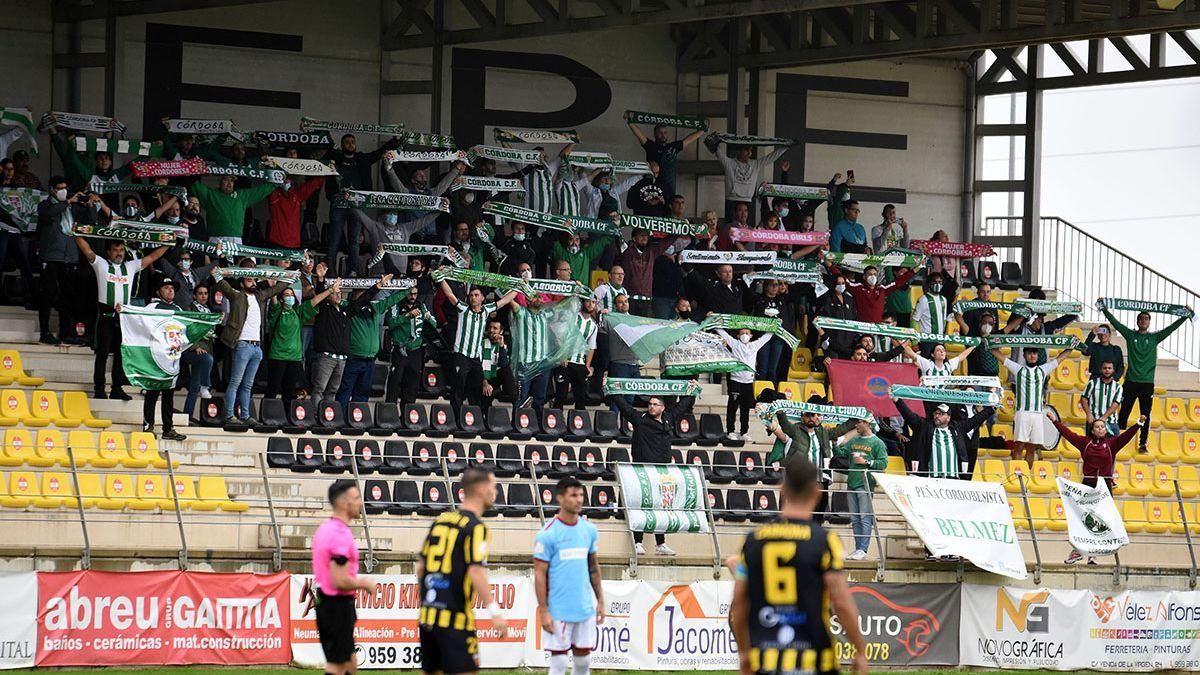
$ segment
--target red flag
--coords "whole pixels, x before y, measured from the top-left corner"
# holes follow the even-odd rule
[[[892,384],[920,385],[919,371],[912,363],[878,363],[835,359],[830,361],[827,371],[834,401],[838,406],[863,406],[879,417],[894,417],[900,415],[890,397],[889,388]],[[921,409],[913,407],[914,403],[909,402],[915,411]]]

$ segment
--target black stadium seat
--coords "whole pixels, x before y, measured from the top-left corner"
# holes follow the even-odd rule
[[[440,460],[436,446],[432,441],[414,441],[412,445],[410,475],[422,475],[441,474]]]
[[[343,428],[342,433],[355,435],[367,433],[374,425],[369,404],[365,402],[350,402],[346,407],[345,415],[346,417],[346,428]]]
[[[397,429],[396,433],[401,436],[408,437],[415,437],[421,435],[428,429],[429,419],[424,404],[405,404],[402,414],[402,419],[403,427]]]
[[[369,398],[382,398],[386,393],[386,384],[390,368],[388,367],[374,367],[373,372]]]
[[[350,464],[351,452],[348,440],[340,438],[331,438],[326,441],[324,464],[320,468],[321,473],[342,473],[351,469]]]
[[[593,421],[594,432],[590,436],[591,441],[597,443],[609,443],[616,439],[619,433],[619,415],[609,410],[600,410],[595,413]]]
[[[729,522],[744,522],[753,515],[751,505],[749,492],[743,489],[730,489],[726,491],[724,519]]]
[[[979,261],[978,274],[980,283],[986,281],[994,287],[1000,286],[1000,277],[998,269],[994,261]]]
[[[512,431],[508,434],[510,438],[527,438],[536,434],[540,433],[540,426],[537,414],[532,408],[519,407],[513,409]]]
[[[287,422],[285,409],[282,399],[262,399],[259,406],[259,424],[253,427],[253,431],[257,433],[273,433],[279,431]]]
[[[369,430],[370,434],[376,436],[386,436],[394,434],[403,425],[397,405],[393,402],[378,402],[375,404],[374,417],[374,427]]]
[[[356,442],[354,454],[360,474],[368,474],[376,472],[382,468],[382,456],[379,446],[378,441],[371,439],[361,439]]]
[[[222,397],[213,397],[207,400],[202,399],[199,404],[199,417],[202,426],[222,426],[224,418],[224,403]]]
[[[538,444],[526,444],[524,454],[525,463],[529,471],[535,473],[539,479],[547,477],[545,473],[549,471],[549,455],[545,446]]]
[[[430,405],[429,418],[429,429],[425,432],[427,436],[435,438],[445,438],[458,429],[457,424],[456,417],[453,409],[450,405],[441,403],[435,403]]]
[[[676,445],[692,445],[699,437],[699,425],[695,416],[691,414],[687,414],[679,417],[676,421],[673,429],[675,438],[671,442]]]
[[[396,515],[407,515],[415,513],[420,506],[421,496],[417,483],[410,480],[395,480],[392,485],[392,502],[387,512]]]
[[[777,461],[769,465],[764,464],[763,468],[764,472],[764,476],[762,482],[767,485],[777,485],[781,482],[782,474],[779,462]]]
[[[266,449],[268,466],[274,468],[285,468],[290,469],[296,461],[296,457],[294,451],[291,439],[287,438],[270,438]]]
[[[717,446],[725,436],[723,424],[720,416],[712,413],[705,413],[700,415],[699,426],[699,436],[695,441],[697,445],[708,447]]]
[[[495,471],[496,463],[491,444],[483,442],[472,442],[468,447],[469,462],[471,466],[491,469]]]
[[[715,519],[724,519],[724,499],[720,490],[715,488],[708,488],[707,492],[708,506],[709,510]]]
[[[550,465],[546,473],[549,478],[556,479],[574,475],[578,470],[578,466],[576,462],[576,455],[573,447],[568,445],[555,445],[551,453],[551,458]]]
[[[465,471],[468,465],[468,457],[462,443],[455,441],[442,442],[441,449],[441,456],[444,460],[447,472],[452,476],[456,476]]]
[[[615,465],[619,463],[631,463],[629,448],[625,446],[616,446],[608,449],[606,455],[608,465],[610,474],[615,474]]]
[[[743,451],[738,460],[739,474],[734,480],[740,484],[752,485],[761,482],[765,476],[759,453],[756,451]]]
[[[293,434],[305,433],[314,425],[315,409],[310,399],[300,399],[289,401],[285,407],[287,418],[287,424],[282,429],[284,433]]]
[[[522,458],[521,452],[517,444],[503,443],[497,445],[496,454],[496,463],[495,476],[503,478],[519,477],[529,478],[528,468]]]
[[[392,505],[390,492],[387,483],[381,480],[369,480],[365,482],[363,498],[365,511],[369,514],[378,514],[387,512]]]
[[[316,422],[311,431],[318,434],[332,434],[342,430],[345,425],[344,413],[340,404],[334,400],[322,400],[317,405]]]
[[[591,417],[587,410],[576,409],[566,412],[566,428],[562,436],[563,440],[574,443],[582,442],[588,440],[593,432]]]
[[[710,460],[708,451],[701,449],[690,449],[685,456],[685,463],[699,468],[707,476],[710,469]]]
[[[542,516],[547,519],[554,517],[558,510],[558,506],[553,485],[548,483],[541,483],[538,494],[540,507],[542,511]]]
[[[775,519],[778,515],[778,508],[775,490],[754,490],[752,505],[752,512],[750,519],[754,522],[767,522]]]
[[[448,386],[443,372],[440,366],[434,365],[426,365],[423,371],[419,398],[434,399],[441,398],[445,392]]]
[[[464,405],[461,409],[461,414],[458,420],[458,429],[452,431],[452,436],[461,439],[469,439],[476,438],[484,429],[484,416],[478,406]]]
[[[496,405],[492,405],[488,410],[486,417],[486,429],[479,434],[482,438],[490,440],[500,440],[505,438],[512,429],[512,417],[509,409]]]
[[[711,468],[706,474],[706,480],[715,484],[728,484],[733,482],[739,475],[739,469],[736,458],[732,451],[724,450],[713,451]]]
[[[541,431],[535,434],[536,440],[552,443],[560,438],[566,428],[566,422],[561,410],[550,408],[544,408],[540,418],[540,423]]]
[[[510,483],[508,486],[507,507],[503,514],[512,517],[522,517],[535,514],[538,507],[534,500],[531,484],[526,483]]]
[[[582,480],[587,480],[606,477],[607,467],[600,448],[592,446],[585,446],[580,448],[578,458],[578,471],[575,475]]]
[[[673,448],[670,452],[672,464],[683,464],[684,460],[684,456],[681,450],[677,448]]]
[[[590,519],[607,519],[613,517],[623,519],[623,515],[618,506],[614,487],[610,485],[597,485],[592,488],[589,505],[585,513]]]
[[[450,500],[446,484],[440,480],[428,480],[423,484],[421,504],[417,511],[419,515],[429,516],[437,514],[448,509],[450,504]]]
[[[379,470],[380,474],[397,475],[408,472],[411,467],[411,459],[407,443],[401,440],[386,440],[382,449],[383,459],[382,465]]]
[[[291,470],[301,472],[310,473],[315,471],[320,468],[323,462],[323,454],[320,448],[320,441],[311,437],[304,437],[296,441],[296,461]]]
[[[963,287],[970,287],[978,285],[979,281],[975,266],[974,261],[969,259],[959,259],[960,273],[960,282]]]

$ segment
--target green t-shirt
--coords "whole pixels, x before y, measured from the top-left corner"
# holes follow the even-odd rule
[[[888,463],[886,446],[878,436],[873,435],[868,437],[856,437],[835,449],[834,454],[847,460],[850,468],[847,472],[847,484],[850,489],[868,489],[873,491],[876,483],[874,477],[869,474],[874,471],[881,471],[887,468]],[[870,463],[863,465],[855,464],[852,459],[856,453],[860,454]],[[865,486],[865,481],[869,481],[869,486]]]
[[[383,319],[388,309],[397,304],[406,297],[407,293],[393,293],[385,299],[372,301],[366,310],[352,317],[350,323],[350,356],[357,358],[375,358],[380,350],[381,346],[381,336]]]
[[[1167,327],[1157,332],[1141,333],[1122,324],[1106,309],[1102,313],[1125,339],[1128,353],[1128,363],[1125,382],[1153,384],[1155,378],[1158,345],[1188,319],[1182,316]]]
[[[421,314],[414,318],[404,307],[397,305],[388,310],[386,314],[386,322],[393,345],[404,348],[407,352],[421,348],[424,344],[425,328],[426,323],[435,330],[438,325],[436,318],[422,305],[418,305]]]
[[[282,301],[273,302],[269,310],[269,327],[271,338],[268,359],[282,361],[301,361],[303,357],[300,326],[317,314],[317,308],[312,306],[310,302],[303,302],[291,308],[287,308]]]

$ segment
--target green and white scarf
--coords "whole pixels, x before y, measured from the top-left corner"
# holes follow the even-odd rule
[[[504,161],[516,164],[542,164],[541,152],[537,150],[524,150],[485,145],[476,145],[468,151],[468,161],[474,165],[476,158],[480,157],[497,161]]]
[[[240,140],[242,135],[236,128],[232,120],[226,119],[169,119],[164,122],[166,130],[170,133],[179,134],[214,135],[230,135]]]
[[[965,346],[979,346],[982,342],[982,338],[957,335],[930,333],[925,333],[908,328],[878,323],[871,323],[826,317],[817,317],[814,321],[814,325],[826,330],[841,330],[865,334],[882,335],[897,339],[921,342],[932,342],[954,344]]]
[[[747,329],[759,332],[769,332],[783,339],[791,349],[796,349],[799,345],[798,339],[783,327],[781,319],[777,318],[727,314],[710,314],[702,324],[706,328],[713,327],[728,330],[736,330]]]
[[[431,277],[435,283],[445,280],[451,280],[474,286],[482,286],[494,288],[501,293],[506,293],[512,290],[519,290],[531,295],[532,291],[520,278],[472,269],[443,266],[431,271]]]
[[[566,281],[545,279],[530,279],[525,282],[533,292],[550,295],[563,296],[573,295],[583,298],[592,298],[592,291],[577,280],[571,280]]]
[[[96,181],[89,188],[98,194],[114,194],[131,192],[146,193],[162,193],[175,196],[182,200],[187,197],[186,188],[179,186],[136,183],[120,183],[104,181]]]
[[[400,137],[406,146],[418,146],[453,150],[457,148],[457,144],[452,136],[410,131],[400,133]],[[465,160],[468,164],[471,161]]]
[[[665,217],[634,215],[636,214],[621,214],[622,223],[632,228],[678,236],[695,236],[707,231],[707,227],[701,223],[691,223],[685,220]]]
[[[265,166],[281,170],[288,174],[310,176],[338,176],[336,169],[332,166],[319,160],[311,159],[293,158],[267,155],[261,159]]]
[[[581,169],[590,170],[611,170],[614,160],[610,154],[601,152],[576,151],[566,155],[566,161],[570,166]]]
[[[451,191],[456,191],[464,189],[479,190],[486,190],[494,193],[503,192],[524,192],[525,188],[519,179],[481,176],[461,176],[452,181]]]
[[[802,283],[821,284],[824,269],[815,260],[778,258],[772,265],[771,269],[764,271],[759,271],[743,276],[748,284],[755,280],[773,279],[790,283]]]
[[[926,375],[921,378],[921,386],[932,387],[987,387],[999,390],[1002,386],[997,376],[970,376],[948,375]]]
[[[779,255],[774,251],[730,251],[708,250],[685,250],[680,253],[680,262],[686,264],[697,264],[764,265],[773,266]]]
[[[727,144],[737,146],[791,146],[796,144],[796,140],[791,138],[775,137],[765,137],[750,135],[743,135],[724,133],[716,133],[715,136],[718,140]]]
[[[534,144],[572,144],[579,143],[579,137],[577,131],[573,129],[561,130],[536,130],[516,129],[512,130],[498,128],[494,130],[494,137],[497,142],[514,142]]]
[[[408,244],[388,243],[382,243],[379,251],[367,263],[368,268],[372,267],[380,262],[386,254],[428,256],[437,256],[446,258],[458,266],[465,266],[467,262],[457,250],[447,245]]]
[[[957,301],[954,306],[955,312],[961,315],[971,311],[980,310],[992,310],[996,313],[1002,311],[1006,311],[1027,318],[1032,317],[1032,311],[1028,306],[1024,306],[1011,303],[976,300]]]
[[[456,150],[414,151],[408,150],[400,151],[390,150],[384,154],[384,161],[390,164],[399,162],[432,163],[461,161],[467,164],[467,155],[466,151]]]
[[[613,160],[611,163],[611,169],[613,173],[620,174],[647,174],[651,173],[649,163],[645,161],[623,160]]]
[[[210,257],[217,257],[219,251],[217,244],[203,240],[195,239],[187,239],[181,247],[185,250],[201,253]]]
[[[302,250],[294,250],[258,247],[234,243],[222,240],[218,246],[218,256],[230,259],[249,257],[257,259],[263,259],[282,260],[300,262],[306,258],[306,252]]]
[[[824,422],[842,423],[850,419],[871,421],[872,425],[877,427],[873,414],[866,408],[862,406],[841,406],[814,404],[805,402],[786,400],[778,400],[758,408],[759,417],[768,425],[777,415],[781,411],[790,418],[796,418],[803,414],[817,414],[822,416]]]
[[[218,281],[226,278],[235,279],[279,280],[289,283],[294,283],[299,280],[300,272],[292,270],[285,270],[273,267],[260,267],[250,268],[238,267],[236,268],[217,268],[213,270],[213,277]]]
[[[1111,311],[1123,310],[1164,314],[1192,319],[1195,315],[1193,310],[1187,306],[1172,304],[1128,299],[1105,297],[1097,300],[1096,305],[1097,310],[1107,309]]]
[[[279,147],[285,146],[312,149],[323,149],[333,145],[333,140],[329,133],[324,131],[302,132],[283,131],[254,131],[246,133],[262,146]]]
[[[994,407],[1000,405],[1000,397],[996,391],[982,392],[970,390],[962,390],[944,389],[931,387],[894,384],[889,389],[892,398],[907,399],[961,405],[976,405]]]
[[[823,255],[825,260],[854,271],[861,271],[870,266],[879,268],[890,267],[917,268],[925,265],[925,255],[918,253],[914,254],[897,251],[892,251],[882,255],[872,254],[832,252],[827,252]]]
[[[38,204],[49,196],[45,191],[28,188],[22,188],[2,187],[0,191],[0,208],[13,220],[20,232],[27,232],[36,230]],[[5,222],[0,224],[6,231],[12,231],[11,227]]]
[[[422,211],[435,210],[449,213],[449,199],[432,195],[372,191],[342,190],[338,196],[334,205],[362,209],[372,208],[403,211]]]
[[[667,377],[689,377],[704,373],[713,373],[754,372],[753,368],[735,357],[727,345],[719,336],[700,331],[691,334],[669,347],[662,353],[663,375]]]
[[[75,136],[74,143],[76,152],[105,152],[113,154],[130,154],[149,157],[161,157],[163,153],[163,146],[148,141],[124,140],[81,136]]]
[[[483,209],[483,213],[507,219],[575,234],[579,232],[591,232],[614,236],[620,235],[620,228],[609,220],[572,216],[564,216],[542,212],[503,202],[488,202]]]
[[[100,133],[116,132],[124,136],[127,126],[110,117],[77,113],[52,111],[44,114],[39,125],[39,130],[43,130],[52,126],[80,131]]]
[[[1074,349],[1079,343],[1078,337],[1072,335],[1013,334],[991,334],[985,338],[986,344],[989,349],[1014,347],[1021,348],[1035,348]]]
[[[26,136],[30,142],[35,154],[38,154],[37,135],[32,119],[32,110],[27,107],[22,107],[0,106],[0,126],[18,126],[24,129]]]
[[[334,131],[357,134],[369,134],[385,136],[399,136],[404,133],[405,125],[401,124],[389,124],[355,123],[336,121],[327,121],[319,120],[309,117],[302,117],[300,124],[301,129],[306,132],[315,131]]]
[[[688,381],[639,378],[616,378],[610,377],[605,380],[604,395],[639,395],[662,396],[689,396],[697,394],[701,388]]]
[[[760,197],[774,197],[798,200],[823,200],[828,199],[828,189],[824,187],[810,187],[806,186],[764,183],[759,188],[758,193]]]
[[[1081,302],[1039,300],[1024,298],[1017,298],[1013,304],[1017,306],[1026,308],[1033,313],[1038,314],[1046,314],[1050,313],[1063,314],[1078,314],[1082,312],[1083,306]]]
[[[348,278],[326,279],[326,288],[331,287],[336,281],[342,289],[354,290],[367,289],[378,286],[382,278],[369,278],[352,277]],[[398,291],[411,289],[416,287],[416,280],[409,278],[393,278],[383,285],[381,290]]]
[[[625,122],[633,124],[650,124],[656,126],[662,126],[700,130],[708,130],[708,121],[701,117],[671,114],[653,113],[628,110],[624,114]]]
[[[227,175],[258,180],[274,184],[283,184],[287,175],[284,171],[277,169],[266,169],[249,165],[221,165],[211,162],[207,162],[208,173],[212,175]]]
[[[180,238],[176,231],[154,227],[148,227],[142,222],[114,220],[108,225],[94,225],[75,222],[72,227],[72,233],[78,236],[134,242],[142,242],[163,245],[170,245]]]

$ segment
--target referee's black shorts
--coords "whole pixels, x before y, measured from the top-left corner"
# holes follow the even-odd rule
[[[313,589],[317,593],[316,612],[316,623],[322,647],[327,663],[345,663],[354,658],[355,647],[354,638],[354,629],[356,618],[355,595],[326,595],[318,589]]]
[[[479,670],[479,653],[477,636],[474,631],[460,630],[420,625],[420,634],[422,671],[426,673],[472,673]]]

